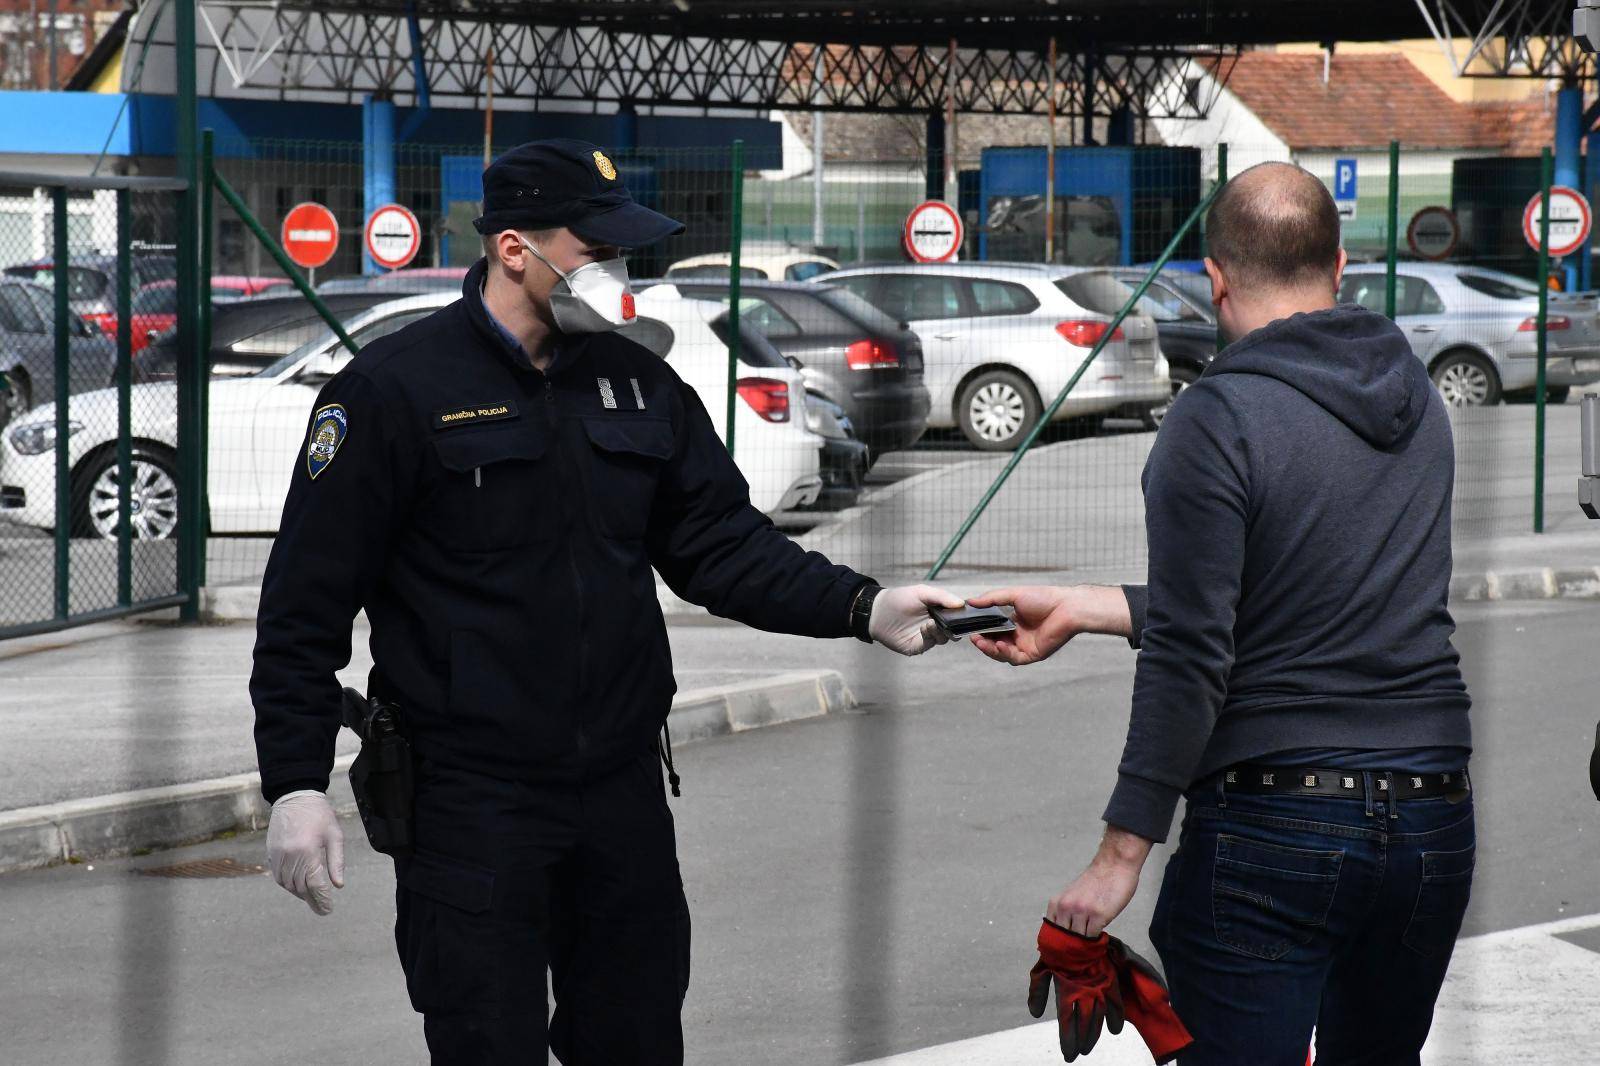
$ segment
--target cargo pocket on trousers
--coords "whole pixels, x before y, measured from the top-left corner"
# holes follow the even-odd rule
[[[1422,876],[1412,914],[1402,938],[1406,947],[1425,957],[1436,958],[1449,953],[1452,949],[1469,902],[1471,883],[1475,865],[1475,845],[1459,851],[1421,853]]]
[[[1307,942],[1325,925],[1342,866],[1343,851],[1323,851],[1294,848],[1223,834],[1217,840],[1212,889],[1213,917],[1217,942],[1253,957],[1273,961]]]
[[[500,941],[492,916],[494,872],[454,858],[418,850],[400,868],[397,942],[413,1008],[422,1014],[497,1017],[500,1010],[498,953]]]

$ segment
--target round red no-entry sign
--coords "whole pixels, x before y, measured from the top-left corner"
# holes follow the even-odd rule
[[[402,205],[391,203],[377,208],[367,220],[364,237],[367,252],[377,264],[389,269],[398,269],[408,264],[418,252],[421,238],[420,225],[414,214]]]
[[[299,266],[310,269],[322,266],[331,260],[338,247],[338,223],[332,212],[323,205],[313,202],[302,202],[291,209],[283,219],[280,239],[287,254]]]
[[[909,256],[917,262],[949,262],[955,259],[963,238],[963,228],[959,215],[947,202],[929,200],[915,207],[908,215],[904,231],[904,246]]]

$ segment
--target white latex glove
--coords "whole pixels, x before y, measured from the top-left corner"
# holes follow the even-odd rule
[[[873,601],[869,625],[869,634],[874,641],[902,655],[915,656],[950,640],[949,635],[939,627],[928,611],[930,605],[954,610],[965,606],[965,601],[960,597],[928,585],[884,588]]]
[[[344,840],[338,820],[325,794],[315,790],[302,790],[285,794],[272,805],[267,840],[269,870],[278,884],[303,900],[321,917],[332,912],[334,887],[344,887]]]

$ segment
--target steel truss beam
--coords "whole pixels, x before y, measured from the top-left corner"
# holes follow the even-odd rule
[[[1570,82],[1595,76],[1595,56],[1584,53],[1571,37],[1572,0],[1413,0],[1458,77],[1486,77],[1558,78]]]
[[[1050,86],[1044,41],[1029,41],[1014,48],[956,48],[921,45],[836,44],[633,32],[592,25],[542,25],[494,20],[482,11],[463,11],[451,19],[422,19],[421,40],[434,105],[475,106],[483,102],[487,59],[492,53],[495,105],[531,107],[560,103],[599,110],[625,105],[770,111],[775,109],[918,113],[942,110],[950,92],[959,111],[978,113],[1045,113]],[[310,9],[246,0],[201,2],[201,91],[211,96],[356,101],[369,92],[416,98],[406,20],[386,14]],[[1063,117],[1129,112],[1137,119],[1204,117],[1221,87],[1197,94],[1189,63],[1197,59],[1225,79],[1239,53],[1235,48],[1112,48],[1101,54],[1066,51],[1057,58],[1056,111]],[[155,21],[134,43],[154,50],[167,46]],[[818,49],[823,52],[820,77],[815,67]]]

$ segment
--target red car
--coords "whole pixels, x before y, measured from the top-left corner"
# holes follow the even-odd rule
[[[154,335],[174,326],[176,321],[176,280],[169,279],[152,282],[138,289],[132,296],[131,351],[140,351]],[[264,277],[220,275],[212,278],[211,288],[213,301],[232,300],[259,294],[288,284],[287,279],[279,277]],[[115,313],[96,313],[83,316],[109,336],[116,336],[117,320]]]

